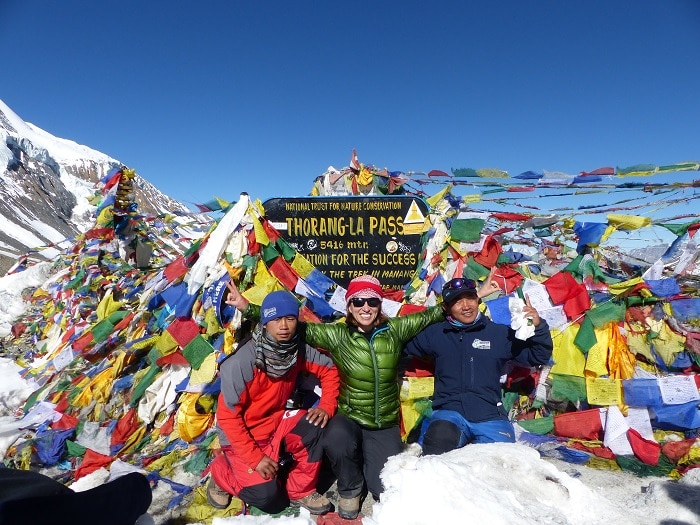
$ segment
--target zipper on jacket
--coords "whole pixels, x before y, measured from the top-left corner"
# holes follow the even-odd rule
[[[474,384],[475,379],[474,374],[474,358],[472,355],[469,360],[470,372],[470,386],[473,386]]]
[[[378,367],[376,355],[373,345],[373,341],[376,335],[381,332],[388,330],[388,327],[383,327],[383,328],[376,330],[371,336],[369,340],[369,345],[374,371],[374,387],[375,393],[374,400],[374,416],[375,422],[378,426],[380,425],[379,416],[379,386]]]

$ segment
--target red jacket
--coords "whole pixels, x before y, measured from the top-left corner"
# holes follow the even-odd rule
[[[331,358],[309,345],[305,345],[305,355],[300,354],[295,365],[281,378],[271,378],[255,366],[255,344],[252,339],[240,346],[235,353],[222,362],[220,367],[221,387],[217,411],[217,421],[222,445],[230,445],[235,453],[254,469],[264,457],[261,447],[269,442],[278,426],[286,409],[286,403],[293,393],[299,373],[305,371],[314,375],[321,381],[322,395],[317,407],[326,411],[331,417],[335,414],[339,389],[339,375]]]

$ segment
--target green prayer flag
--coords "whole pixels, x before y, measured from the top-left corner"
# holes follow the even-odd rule
[[[82,282],[85,277],[85,271],[81,268],[76,275],[69,283],[65,285],[65,288],[72,289],[74,289],[78,287]]]
[[[525,430],[534,434],[543,435],[551,433],[554,429],[554,421],[552,415],[540,418],[518,420],[517,424]]]
[[[574,343],[585,355],[597,342],[597,338],[594,330],[594,326],[590,318],[587,315],[582,322],[579,331],[574,339]]]
[[[86,453],[87,447],[81,445],[75,442],[70,440],[66,440],[67,455],[72,458],[81,457]]]
[[[554,400],[563,401],[568,401],[576,403],[587,399],[587,394],[585,378],[577,376],[558,374],[550,374],[552,386],[550,394]]]
[[[623,471],[631,472],[638,476],[649,476],[666,477],[676,466],[667,457],[661,454],[659,458],[658,466],[650,465],[644,463],[633,456],[616,456],[615,460]]]
[[[214,347],[200,334],[199,334],[183,348],[183,355],[194,369],[198,369],[210,353],[214,352]]]
[[[591,321],[595,328],[601,328],[611,322],[617,322],[625,320],[626,310],[626,303],[615,301],[608,301],[597,305],[586,313],[586,315]]]
[[[692,161],[683,163],[672,164],[674,165],[659,166],[656,170],[660,173],[664,173],[680,171],[700,171],[700,163],[696,161]]]
[[[697,220],[692,222],[689,222],[684,224],[664,223],[658,224],[661,226],[669,230],[675,235],[679,237],[685,235],[691,225],[696,224]]]
[[[148,370],[138,383],[134,385],[131,395],[130,404],[131,408],[137,406],[146,389],[152,384],[157,376],[161,372],[161,368],[153,364],[150,365]]]
[[[456,177],[479,177],[478,173],[474,169],[468,168],[460,168],[456,169],[452,168],[451,170],[452,174]]]
[[[93,340],[97,343],[104,341],[114,332],[114,325],[107,319],[99,322],[90,330],[93,335]]]
[[[267,245],[263,245],[261,252],[263,260],[268,266],[278,257],[281,255],[277,250],[271,243]]]
[[[469,257],[466,262],[463,273],[464,277],[478,281],[489,276],[490,270],[484,266],[475,261],[473,257]]]
[[[456,219],[452,221],[450,229],[450,235],[452,240],[467,242],[476,242],[480,240],[482,230],[484,226],[485,222],[483,219]]]
[[[293,260],[296,254],[296,250],[285,240],[281,236],[276,243],[277,248],[282,255],[285,261],[290,262]]]
[[[108,316],[107,318],[109,322],[116,325],[118,323],[123,319],[129,314],[129,312],[125,310],[117,310]]]

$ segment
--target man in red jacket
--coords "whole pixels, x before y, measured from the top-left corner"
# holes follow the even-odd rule
[[[236,351],[220,365],[221,389],[217,412],[217,424],[222,447],[211,466],[211,478],[207,488],[209,504],[218,508],[227,508],[233,493],[246,503],[269,513],[278,513],[290,505],[306,507],[312,514],[324,514],[333,507],[328,499],[315,491],[322,459],[321,434],[329,419],[335,413],[339,388],[339,376],[331,358],[305,343],[301,334],[297,333],[299,302],[290,292],[278,291],[267,295],[261,306],[261,322],[247,341],[241,343]],[[286,406],[294,391],[299,374],[311,373],[319,379],[322,393],[317,405],[307,410],[287,410]]]

